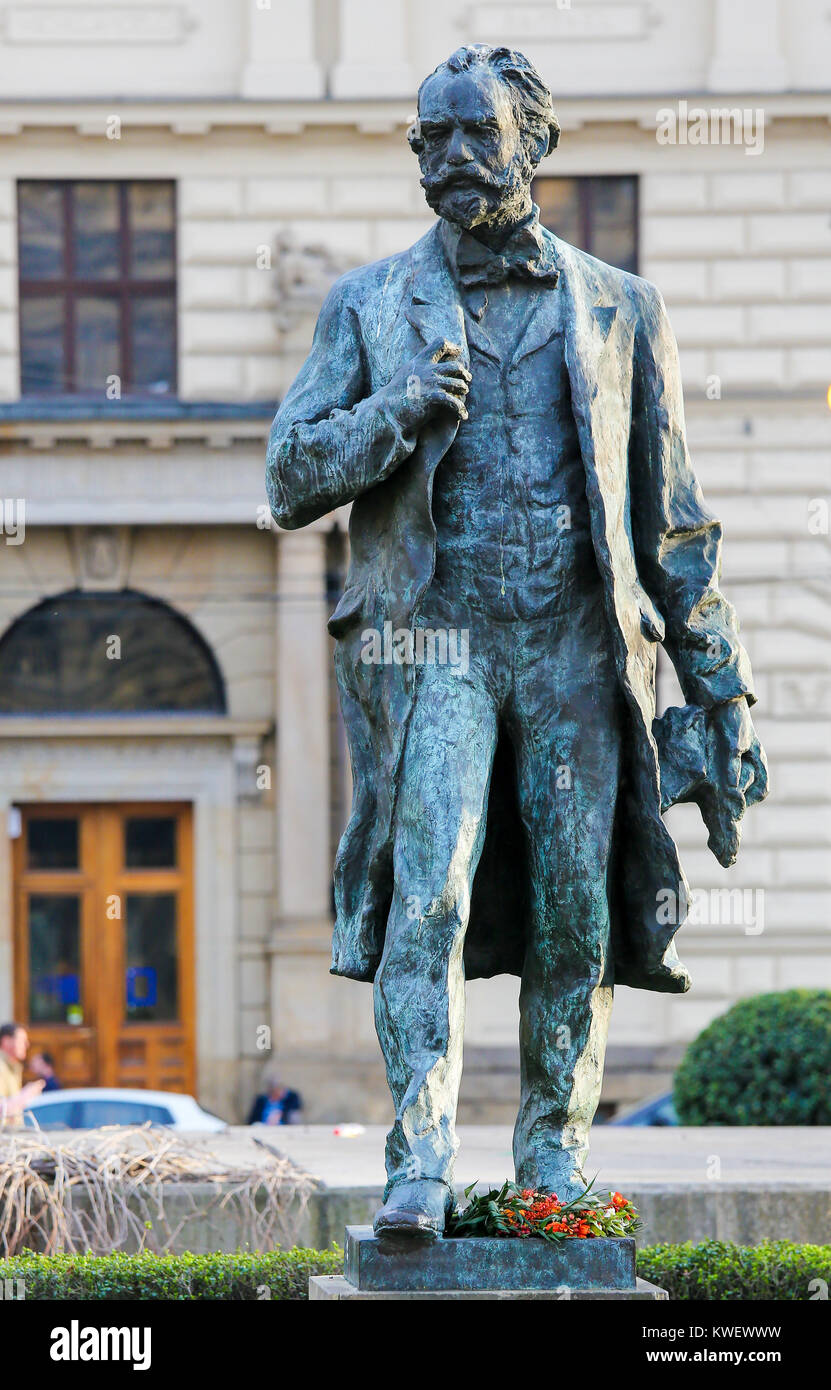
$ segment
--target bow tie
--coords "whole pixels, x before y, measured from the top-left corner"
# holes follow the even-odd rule
[[[462,289],[469,290],[502,284],[512,278],[554,287],[560,275],[547,245],[539,236],[535,219],[516,230],[500,253],[494,252],[467,232],[460,236],[456,250],[455,261],[458,279]]]

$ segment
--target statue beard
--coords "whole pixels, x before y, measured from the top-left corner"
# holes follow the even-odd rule
[[[527,157],[516,156],[504,170],[498,173],[473,164],[451,172],[444,171],[438,175],[425,174],[421,181],[428,205],[441,217],[467,231],[485,227],[494,230],[514,224],[527,214],[529,201],[528,195],[533,169]]]

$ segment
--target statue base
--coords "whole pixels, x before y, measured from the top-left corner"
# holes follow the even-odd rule
[[[343,1276],[315,1276],[310,1279],[309,1298],[313,1301],[420,1299],[474,1300],[479,1299],[666,1300],[667,1292],[635,1276],[635,1242],[632,1238],[573,1239],[552,1245],[539,1239],[444,1238],[431,1245],[377,1240],[370,1226],[351,1226],[346,1228],[345,1267]]]

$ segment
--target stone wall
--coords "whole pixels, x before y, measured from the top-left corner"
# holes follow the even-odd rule
[[[168,602],[191,621],[213,650],[226,684],[228,731],[180,718],[169,731],[153,719],[145,732],[135,719],[121,735],[111,719],[97,736],[88,729],[82,737],[53,717],[43,716],[36,731],[0,738],[0,815],[14,802],[191,800],[195,808],[194,863],[196,926],[197,1069],[199,1095],[203,1103],[231,1119],[243,1118],[258,1081],[264,1053],[257,1047],[258,1029],[271,1022],[268,944],[275,908],[275,791],[257,788],[257,765],[274,765],[273,725],[275,685],[274,578],[276,551],[271,534],[251,528],[125,528],[122,584]],[[0,546],[0,631],[48,595],[83,586],[73,527],[33,528],[22,546]],[[9,841],[3,838],[0,854],[0,899],[11,904]],[[11,969],[0,970],[0,1015],[13,1015]],[[4,962],[11,961],[12,915],[5,908],[0,917],[0,945]]]

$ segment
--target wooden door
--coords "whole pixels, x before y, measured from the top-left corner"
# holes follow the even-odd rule
[[[15,892],[15,1016],[28,1027],[34,1048],[52,1052],[62,1085],[128,1086],[190,1092],[195,1089],[191,808],[184,805],[138,803],[129,805],[71,806],[32,805],[22,808],[22,832],[14,844]]]

